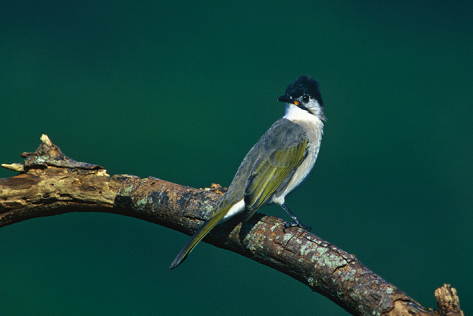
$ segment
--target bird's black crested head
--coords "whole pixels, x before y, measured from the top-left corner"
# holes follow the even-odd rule
[[[319,86],[318,82],[314,79],[306,75],[304,75],[299,77],[286,88],[285,94],[294,98],[295,99],[301,96],[306,94],[313,98],[314,98],[318,101],[319,105],[323,108],[323,103],[320,91],[319,90]]]

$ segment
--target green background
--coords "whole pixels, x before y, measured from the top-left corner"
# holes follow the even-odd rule
[[[318,161],[309,179],[286,200],[288,205],[315,234],[353,254],[367,266],[425,306],[435,307],[433,291],[447,282],[457,289],[466,315],[472,313],[473,208],[472,115],[473,1],[234,1],[222,2],[174,1],[93,1],[2,1],[0,5],[0,49],[1,163],[21,162],[20,153],[37,149],[43,132],[71,158],[104,166],[110,174],[126,173],[144,177],[151,176],[194,187],[208,187],[215,182],[227,187],[245,154],[270,125],[284,113],[283,105],[275,99],[284,93],[286,86],[302,73],[319,79],[328,119]],[[189,236],[143,221],[118,215],[79,213],[31,220],[0,229],[0,315],[297,315],[348,315],[343,309],[289,277],[233,253],[202,243],[179,269],[168,271],[168,266]],[[262,213],[288,218],[278,206],[263,207]],[[14,176],[12,171],[1,169],[0,178]]]

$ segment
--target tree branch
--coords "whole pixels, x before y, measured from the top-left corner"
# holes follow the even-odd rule
[[[44,134],[37,152],[21,154],[25,160],[23,164],[2,164],[5,168],[20,172],[15,177],[0,179],[0,227],[20,222],[32,218],[74,212],[107,212],[138,218],[161,225],[192,235],[211,214],[222,193],[221,187],[213,184],[211,189],[195,189],[151,177],[144,179],[128,175],[109,176],[103,167],[74,161],[63,154]],[[257,214],[249,221],[242,224],[235,218],[214,228],[204,241],[219,247],[233,251],[284,273],[298,280],[313,290],[327,297],[354,315],[463,315],[455,289],[446,284],[435,292],[439,311],[428,310],[361,264],[354,256],[310,233],[298,228],[293,228],[283,231],[284,221],[278,218]]]

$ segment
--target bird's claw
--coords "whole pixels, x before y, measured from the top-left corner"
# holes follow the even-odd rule
[[[291,227],[299,227],[309,232],[311,231],[311,227],[310,226],[306,226],[299,222],[293,223],[295,222],[287,222],[284,224],[283,231],[284,233],[285,231],[285,229]]]

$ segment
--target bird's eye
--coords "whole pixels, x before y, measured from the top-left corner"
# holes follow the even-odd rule
[[[310,99],[308,95],[306,93],[304,96],[303,94],[303,99],[304,103],[305,103],[309,102],[309,98]]]

